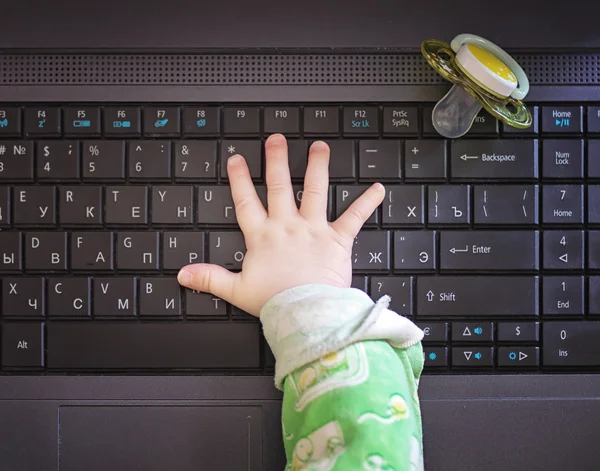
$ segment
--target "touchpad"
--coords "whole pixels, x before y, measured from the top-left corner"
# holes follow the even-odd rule
[[[262,411],[261,407],[233,406],[61,406],[59,413],[60,432],[59,471],[128,471],[133,470],[156,471],[196,471],[200,469],[242,471],[258,471],[262,469]]]

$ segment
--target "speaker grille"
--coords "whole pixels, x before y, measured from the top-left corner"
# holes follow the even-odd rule
[[[105,54],[67,55],[0,55],[0,84],[38,85],[49,84],[91,84],[134,85],[165,84],[202,85],[221,84],[254,85],[283,84],[345,85],[360,84],[383,85],[404,85],[439,84],[444,82],[429,66],[419,53],[400,54],[296,54],[292,55],[276,54],[246,54],[242,55],[208,54],[181,55],[177,54],[113,55]],[[535,54],[519,54],[514,57],[522,65],[532,84],[595,85],[600,83],[600,54],[567,54],[557,55]]]

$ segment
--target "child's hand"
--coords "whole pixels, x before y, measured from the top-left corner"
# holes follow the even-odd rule
[[[194,264],[182,268],[177,279],[183,286],[212,294],[255,316],[259,315],[264,304],[273,296],[292,287],[308,284],[325,284],[341,287],[350,287],[352,272],[351,257],[354,240],[364,223],[381,203],[385,194],[384,188],[379,182],[367,189],[333,224],[327,221],[329,147],[324,142],[315,142],[310,149],[301,206],[298,211],[295,201],[290,178],[286,140],[282,135],[274,134],[266,142],[266,179],[268,194],[268,214],[257,195],[246,162],[241,156],[232,156],[228,162],[228,174],[238,222],[244,234],[247,250],[240,273],[233,273],[220,266],[209,264]]]

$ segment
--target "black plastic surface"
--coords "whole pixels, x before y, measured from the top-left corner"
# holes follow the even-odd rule
[[[597,21],[600,4],[586,0],[573,0],[569,2],[552,2],[533,0],[497,2],[489,0],[475,4],[469,0],[416,2],[409,0],[378,0],[367,2],[341,0],[296,2],[276,0],[259,0],[251,2],[232,0],[191,2],[187,0],[145,0],[128,0],[101,2],[83,2],[76,0],[62,0],[58,3],[39,0],[21,0],[3,4],[0,48],[51,48],[84,49],[111,48],[127,50],[189,48],[291,48],[304,47],[329,48],[417,48],[422,40],[430,38],[449,40],[457,34],[467,32],[484,35],[508,48],[571,48],[600,46]]]
[[[509,375],[497,376],[475,375],[427,376],[422,379],[420,388],[423,416],[426,469],[436,471],[463,471],[596,470],[600,457],[597,439],[600,416],[600,375]],[[0,471],[64,471],[59,465],[59,450],[80,446],[79,455],[83,461],[74,461],[78,454],[65,455],[66,465],[93,463],[84,450],[94,433],[87,429],[96,423],[107,432],[124,416],[128,424],[136,414],[140,423],[147,425],[170,406],[189,406],[190,413],[198,422],[176,419],[174,431],[160,446],[164,449],[171,439],[183,439],[190,430],[202,430],[208,419],[197,406],[241,406],[239,410],[262,409],[262,455],[264,471],[281,471],[285,464],[281,437],[280,394],[273,386],[272,377],[196,377],[192,376],[100,377],[24,376],[20,377],[0,377],[0,428],[3,432],[0,441]],[[117,406],[156,406],[148,410],[135,408],[116,417],[98,412],[88,406],[106,406],[106,410],[114,411]],[[187,453],[199,452],[206,445],[192,442],[186,444]],[[67,439],[67,444],[58,444],[59,420],[62,428],[66,419],[67,429],[59,433]],[[239,445],[239,453],[247,453],[246,443]],[[139,437],[133,437],[129,443],[140,445]],[[221,471],[238,471],[234,468],[221,467]],[[73,436],[78,431],[82,437],[78,442]],[[148,433],[161,433],[157,426]],[[102,443],[110,439],[98,436]],[[232,436],[242,432],[231,431]]]

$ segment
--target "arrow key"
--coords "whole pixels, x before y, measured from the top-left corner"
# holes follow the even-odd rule
[[[539,366],[539,347],[500,347],[497,352],[498,358],[498,367],[523,368]]]
[[[452,324],[452,342],[467,342],[471,343],[492,342],[494,337],[493,333],[494,331],[492,322],[468,323],[456,322]]]
[[[467,347],[463,348],[457,347],[452,348],[452,366],[459,368],[489,368],[493,367],[493,347],[474,347]]]
[[[584,266],[584,232],[575,230],[571,231],[562,231],[544,231],[543,236],[543,265],[545,270],[583,270]]]

